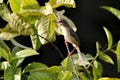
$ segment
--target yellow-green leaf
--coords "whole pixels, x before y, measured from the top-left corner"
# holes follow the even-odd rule
[[[30,35],[34,34],[34,31],[32,27],[34,27],[32,25],[23,19],[24,18],[19,15],[14,13],[12,14],[11,15],[11,21],[10,19],[9,24],[11,28],[11,29],[17,32],[22,35]]]
[[[71,8],[69,7],[75,8],[76,7],[75,2],[74,0],[51,0],[49,1],[50,3],[53,7],[54,8],[56,8],[62,6],[68,7]]]
[[[40,63],[36,62],[34,62],[29,64],[28,64],[23,71],[24,73],[29,72],[33,72],[40,71],[41,69],[41,71],[48,68],[45,64]]]
[[[99,80],[120,80],[120,78],[114,78],[105,77],[98,79]]]
[[[61,64],[64,69],[72,72],[73,71],[73,67],[69,57],[66,57],[61,63]]]
[[[52,78],[54,77],[54,76],[44,72],[35,72],[31,73],[27,80],[57,80]]]
[[[22,0],[21,5],[21,10],[30,9],[39,9],[40,7],[38,2],[36,1],[38,0]]]
[[[38,50],[39,49],[41,45],[38,35],[32,35],[30,36],[33,48],[33,49]]]
[[[112,44],[113,44],[113,40],[112,36],[110,32],[107,28],[104,27],[104,30],[106,34],[108,43],[108,49],[111,48]]]
[[[18,13],[20,12],[21,0],[9,0],[10,2],[10,6],[13,12]]]
[[[9,55],[4,49],[0,47],[0,57],[5,58],[3,59],[9,60]]]
[[[111,57],[108,55],[104,53],[101,53],[99,56],[100,59],[104,61],[109,63],[114,64],[114,63]]]
[[[70,80],[72,76],[72,72],[66,71],[61,71],[58,75],[58,80]]]
[[[4,70],[8,68],[9,66],[10,68],[10,65],[8,61],[3,61],[1,62],[0,63],[0,70]]]
[[[0,47],[4,49],[5,51],[9,53],[10,51],[10,49],[3,40],[0,39]]]
[[[116,51],[117,62],[118,72],[120,72],[120,41],[118,41]]]
[[[16,58],[23,58],[35,55],[39,55],[38,54],[35,50],[31,49],[27,49],[19,51],[16,53]]]
[[[14,69],[12,67],[8,67],[4,72],[4,80],[14,80]]]
[[[3,3],[3,0],[0,0],[0,3]]]
[[[103,6],[101,7],[115,15],[120,21],[120,11],[118,9],[111,7],[107,6]]]
[[[38,28],[38,34],[41,36],[43,36],[38,38],[40,39],[40,40],[42,44],[46,44],[49,42],[42,38],[42,37],[46,38],[47,39],[50,41],[52,41],[56,40],[55,33],[55,26],[56,26],[53,21],[54,20],[54,16],[53,18],[52,14],[48,16],[43,16],[39,19],[36,21],[36,25]]]
[[[96,49],[98,54],[100,51],[101,46],[98,41],[97,43],[96,41]]]

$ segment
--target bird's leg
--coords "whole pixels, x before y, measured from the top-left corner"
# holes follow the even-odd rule
[[[74,71],[77,78],[77,80],[81,80],[78,74],[78,72],[74,63],[74,61],[71,55],[72,54],[69,49],[68,44],[68,43],[65,39],[65,43],[68,53],[68,57],[70,58]],[[74,51],[73,49],[72,52]]]
[[[65,40],[64,42],[66,46],[68,53],[68,57],[69,56],[70,56],[72,55],[69,55],[70,53],[69,47],[68,46],[68,42]]]
[[[71,52],[68,47],[68,43],[65,39],[65,44],[67,49],[69,53],[68,52],[68,56],[71,56],[72,54],[76,49],[76,47],[74,47],[74,48]]]
[[[76,49],[76,47],[74,47],[74,49],[67,55],[71,56],[72,54]]]
[[[76,49],[78,46],[75,46],[71,52],[70,51],[69,55],[73,55],[72,54]]]

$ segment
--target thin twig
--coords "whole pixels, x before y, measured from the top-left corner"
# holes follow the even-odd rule
[[[57,47],[50,41],[42,36],[37,34],[37,35],[45,40],[53,46],[58,52],[62,59],[64,59],[64,57],[61,52],[58,48],[59,47]],[[31,48],[26,46],[25,46],[17,42],[16,40],[12,39],[11,38],[11,43],[12,41],[13,45],[23,48]]]
[[[97,53],[96,52],[96,56],[95,56],[87,67],[86,69],[90,69],[89,68],[93,63],[99,56],[100,55],[103,53],[104,53],[110,50],[116,46],[118,44],[114,44],[111,48],[108,48],[104,50]]]
[[[37,35],[45,40],[53,46],[58,52],[62,59],[64,59],[64,57],[62,53],[56,45],[55,45],[50,41],[42,36],[38,34]]]
[[[67,42],[65,40],[65,44],[68,52],[68,55],[70,59],[75,73],[78,80],[81,80],[78,74],[78,72],[74,63],[73,56],[72,58],[71,53],[68,46]]]

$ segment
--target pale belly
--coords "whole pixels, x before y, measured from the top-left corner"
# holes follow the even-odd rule
[[[70,32],[68,31],[66,27],[63,27],[61,26],[62,33],[64,37],[65,40],[73,45],[75,45],[77,43],[75,39],[71,36]]]

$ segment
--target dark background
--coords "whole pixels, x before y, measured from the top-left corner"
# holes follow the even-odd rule
[[[85,53],[89,53],[93,55],[95,55],[96,51],[95,45],[96,43],[97,40],[102,46],[103,47],[107,45],[107,41],[105,33],[103,29],[103,25],[104,26],[112,33],[113,37],[114,43],[118,43],[117,42],[120,38],[120,21],[113,15],[109,12],[99,7],[104,6],[110,6],[114,7],[118,9],[120,9],[120,0],[75,0],[76,2],[76,8],[69,8],[61,7],[57,10],[60,10],[65,9],[65,15],[71,19],[75,24],[78,29],[77,32],[78,35],[80,40],[80,47],[81,51]],[[55,65],[59,65],[62,60],[58,53],[55,49],[51,44],[46,44],[48,45],[44,45],[37,51],[41,54],[39,56],[35,56],[27,58],[25,60],[23,64],[24,65],[27,63],[35,61],[38,61],[46,64],[49,66]],[[118,72],[117,74],[116,61],[116,56],[112,53],[110,53],[110,55],[113,59],[115,61],[115,65],[112,65],[108,63],[106,63],[102,61],[100,62],[103,64],[104,70],[104,75],[102,76],[116,77],[120,77],[120,75]],[[60,49],[64,56],[65,57],[67,56],[67,52],[65,47],[63,37],[61,36],[57,36],[57,38],[56,42],[53,43]],[[31,42],[27,40],[30,40],[29,37],[27,37],[21,36],[16,38],[17,41],[27,46],[31,46]],[[39,0],[37,1],[41,4],[39,5],[45,5],[42,3],[49,1],[47,0]],[[8,43],[10,47],[11,46],[10,44],[12,43],[8,42],[5,42]],[[1,19],[0,21],[2,21]]]

